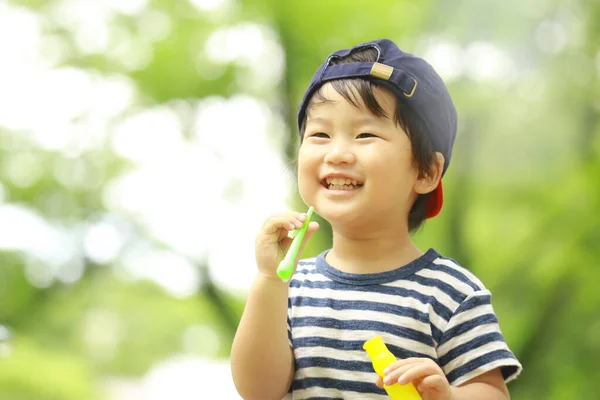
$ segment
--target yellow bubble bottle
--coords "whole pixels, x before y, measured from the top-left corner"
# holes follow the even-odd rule
[[[375,372],[383,378],[385,376],[383,372],[388,366],[397,360],[395,356],[390,352],[380,336],[377,336],[364,343],[363,348],[367,353],[371,359]],[[402,386],[399,382],[392,385],[384,385],[384,387],[391,400],[422,400],[420,395],[413,384],[410,382]]]

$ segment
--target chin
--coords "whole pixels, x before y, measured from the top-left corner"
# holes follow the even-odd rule
[[[337,204],[326,201],[316,201],[316,204],[314,204],[315,210],[320,216],[332,225],[341,224],[350,224],[357,221],[360,217],[365,218],[365,213],[363,208],[355,204]]]

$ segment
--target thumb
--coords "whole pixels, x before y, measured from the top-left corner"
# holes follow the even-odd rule
[[[296,258],[295,263],[297,265],[306,244],[313,233],[319,229],[319,223],[315,221],[311,221],[308,227],[304,238],[302,242]]]

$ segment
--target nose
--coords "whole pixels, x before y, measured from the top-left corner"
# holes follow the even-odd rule
[[[332,145],[328,152],[326,154],[324,160],[326,163],[333,164],[344,164],[342,163],[350,164],[355,162],[355,156],[350,147],[346,144],[339,142]]]

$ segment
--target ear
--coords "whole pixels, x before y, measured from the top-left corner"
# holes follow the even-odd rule
[[[413,188],[416,193],[421,194],[425,194],[430,192],[434,190],[438,185],[441,178],[445,160],[443,155],[436,151],[434,160],[429,172],[418,177],[415,183]]]

